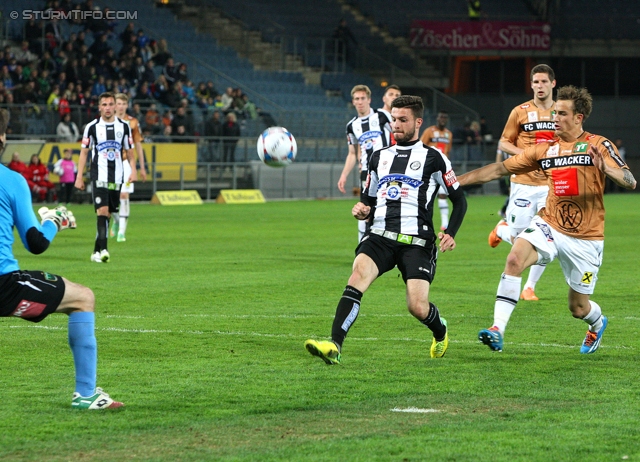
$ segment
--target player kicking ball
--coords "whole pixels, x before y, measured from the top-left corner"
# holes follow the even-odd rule
[[[75,216],[62,205],[52,210],[42,206],[38,212],[41,218],[40,223],[32,210],[31,195],[26,180],[19,174],[0,164],[0,317],[18,317],[31,322],[39,322],[52,313],[63,313],[68,315],[68,341],[74,358],[76,383],[72,401],[72,408],[96,410],[122,407],[123,403],[115,401],[100,388],[96,387],[97,347],[94,332],[94,313],[95,297],[90,289],[59,276],[42,271],[21,271],[12,252],[15,228],[25,248],[33,254],[40,254],[47,250],[57,233],[62,230],[76,227]],[[0,156],[6,144],[7,110],[1,109],[0,114]]]

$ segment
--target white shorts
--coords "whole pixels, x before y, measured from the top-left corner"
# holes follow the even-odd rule
[[[510,228],[512,236],[516,236],[528,227],[533,217],[536,216],[540,209],[545,206],[549,188],[548,186],[532,186],[515,183],[511,183],[511,188],[508,205],[506,211],[506,220]]]
[[[123,164],[124,177],[124,181],[121,188],[121,193],[133,193],[134,191],[134,183],[129,183],[128,180],[132,172],[131,167],[128,161],[124,161]]]
[[[595,288],[598,272],[602,262],[604,240],[584,240],[571,237],[553,229],[540,216],[535,216],[529,226],[517,237],[527,240],[536,248],[538,255],[537,264],[545,265],[557,258],[559,262],[568,285],[575,291],[582,294],[592,294]]]

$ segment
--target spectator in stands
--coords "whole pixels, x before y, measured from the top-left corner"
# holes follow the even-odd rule
[[[206,162],[214,162],[219,156],[220,139],[223,135],[220,111],[216,111],[212,113],[210,118],[206,120],[204,128],[204,133],[207,138],[209,136],[207,150],[206,149],[207,156],[201,161]]]
[[[470,123],[466,123],[463,131],[464,141],[467,147],[467,151],[468,155],[467,159],[473,161],[477,161],[481,160],[481,151],[480,146],[482,139],[480,133],[480,126],[478,121],[474,121]]]
[[[144,70],[141,78],[143,82],[146,82],[150,84],[153,83],[156,79],[154,68],[154,60],[150,60],[146,62],[144,66]]]
[[[23,85],[19,89],[15,91],[15,100],[16,104],[29,105],[38,103],[38,99],[35,82],[32,80]]]
[[[9,67],[5,64],[0,71],[0,80],[3,84],[5,89],[9,91],[13,90],[14,86],[14,79],[9,70]]]
[[[493,141],[493,136],[487,124],[485,116],[480,116],[480,134],[482,138],[485,142],[489,142],[489,143]]]
[[[51,85],[49,77],[49,73],[46,69],[38,73],[38,75],[35,80],[37,90],[39,94],[39,98],[45,103],[51,91]]]
[[[42,164],[38,155],[34,153],[31,157],[31,161],[28,166],[28,170],[32,181],[35,186],[39,201],[42,202],[46,201],[47,199],[51,202],[57,200],[57,193],[54,184],[49,181],[49,172],[46,166]]]
[[[234,97],[234,91],[232,87],[228,87],[225,92],[225,93],[221,95],[222,109],[223,113],[227,113],[232,110],[233,101]]]
[[[99,75],[97,80],[92,87],[91,94],[92,98],[93,96],[97,97],[101,94],[107,91],[105,83],[105,78],[103,75]]]
[[[136,38],[135,28],[135,24],[133,22],[129,22],[125,28],[121,34],[120,32],[119,38],[121,42],[123,45],[128,44],[131,42],[131,37]]]
[[[180,63],[179,65],[178,63],[176,74],[177,80],[185,84],[189,81],[188,76],[187,69],[187,65],[184,63]]]
[[[26,40],[22,42],[21,47],[13,54],[17,62],[22,65],[26,65],[30,63],[38,60],[38,56],[30,51],[29,46],[29,42]]]
[[[89,47],[88,52],[92,55],[95,62],[96,62],[101,58],[105,56],[110,48],[109,43],[108,45],[107,38],[108,38],[106,34],[102,34],[95,40],[93,44]]]
[[[71,93],[67,89],[63,94],[59,101],[58,110],[60,117],[63,118],[66,114],[70,114],[71,111],[69,102]]]
[[[193,136],[192,125],[184,107],[181,106],[177,108],[176,113],[171,122],[173,136],[174,142],[192,142],[192,140],[184,138]]]
[[[46,102],[48,110],[54,111],[58,111],[58,108],[60,100],[60,89],[58,84],[54,84],[52,87],[51,92],[48,97]]]
[[[51,55],[50,51],[45,51],[42,56],[39,60],[39,67],[41,71],[47,70],[51,75],[57,74],[58,70],[57,64]]]
[[[156,44],[156,48],[155,52],[152,57],[152,58],[156,65],[163,66],[166,64],[168,59],[172,57],[172,56],[168,49],[167,43],[165,39],[160,39]]]
[[[195,90],[197,100],[199,104],[205,104],[208,97],[212,97],[215,95],[211,95],[209,91],[206,86],[205,82],[200,82],[197,87],[196,92]]]
[[[154,102],[149,107],[144,117],[144,123],[143,128],[147,128],[153,134],[158,134],[162,132],[162,123],[160,115]]]
[[[20,152],[14,152],[12,155],[12,161],[6,166],[10,169],[19,173],[26,178],[29,176],[28,172],[28,168],[26,164],[20,160]],[[31,190],[31,184],[30,187]]]
[[[79,129],[75,122],[71,121],[71,114],[66,112],[58,124],[56,129],[56,133],[60,142],[65,142],[72,143],[77,141],[80,137]]]
[[[171,125],[167,125],[163,127],[162,135],[156,137],[156,141],[159,142],[173,142],[172,135],[172,127]]]
[[[243,112],[244,118],[253,120],[257,119],[258,115],[256,105],[250,101],[247,94],[243,94],[242,97],[243,102],[243,106],[242,110]]]
[[[166,62],[165,66],[164,66],[162,74],[170,87],[172,87],[178,80],[178,69],[174,62],[173,58],[169,57]]]
[[[41,48],[41,40],[43,36],[43,27],[41,22],[37,22],[33,16],[29,20],[24,26],[24,38],[28,43],[30,50],[34,53],[38,53]]]
[[[195,90],[193,84],[194,83],[189,80],[187,80],[182,86],[182,90],[186,98],[190,104],[193,104],[197,102],[197,100]]]
[[[235,162],[235,150],[241,134],[239,125],[238,125],[236,116],[232,111],[226,115],[226,119],[222,129],[223,138],[223,162]]]
[[[92,73],[87,57],[82,57],[79,63],[77,77],[77,81],[82,83],[85,87],[89,87],[89,82],[94,79],[94,75],[95,71]]]
[[[137,44],[139,49],[143,49],[149,44],[150,40],[145,34],[143,30],[144,29],[138,29],[137,34]]]

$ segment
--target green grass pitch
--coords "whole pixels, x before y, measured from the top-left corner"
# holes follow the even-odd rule
[[[31,256],[17,243],[14,248],[22,269],[43,269],[93,288],[97,298],[98,384],[127,407],[116,412],[84,412],[70,409],[74,378],[65,315],[54,315],[36,325],[17,319],[0,319],[0,460],[24,461],[176,461],[233,460],[272,461],[592,461],[640,460],[640,387],[638,379],[640,216],[637,194],[606,195],[607,218],[604,260],[594,297],[610,320],[599,351],[591,356],[578,354],[587,326],[570,316],[567,306],[567,287],[557,262],[551,264],[536,287],[540,302],[519,302],[506,332],[504,353],[494,353],[477,341],[477,330],[491,325],[496,288],[509,247],[490,248],[485,239],[497,220],[503,197],[470,196],[468,213],[453,252],[441,253],[430,297],[449,323],[451,343],[444,359],[429,359],[430,332],[406,312],[405,287],[396,269],[379,278],[364,296],[361,313],[344,344],[342,366],[328,366],[303,350],[306,338],[328,339],[335,307],[350,274],[358,229],[350,211],[354,201],[299,201],[246,205],[156,206],[133,203],[126,243],[109,242],[111,264],[90,263],[96,220],[90,205],[70,207],[78,218],[78,229],[61,232],[45,255]],[[394,412],[413,408],[424,412]]]

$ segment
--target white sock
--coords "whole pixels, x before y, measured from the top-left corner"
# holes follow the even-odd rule
[[[498,328],[502,334],[504,333],[507,324],[514,309],[519,299],[521,283],[521,277],[510,276],[503,273],[499,284],[494,309],[494,326]]]
[[[530,288],[534,290],[536,284],[542,275],[546,268],[546,265],[532,265],[530,269],[527,281],[525,284],[524,288]]]
[[[449,219],[449,211],[448,200],[446,199],[438,199],[438,205],[440,209],[441,219],[441,227],[442,227],[446,229],[448,227]]]
[[[589,324],[589,330],[592,332],[597,332],[601,329],[603,324],[602,319],[602,314],[601,307],[597,303],[590,300],[589,302],[591,307],[590,312],[582,319]]]
[[[127,225],[128,217],[122,216],[120,216],[119,221],[119,228],[118,233],[123,235],[125,234]]]
[[[496,231],[497,236],[505,242],[512,244],[512,239],[511,230],[509,226],[498,226],[497,229],[497,233]]]

